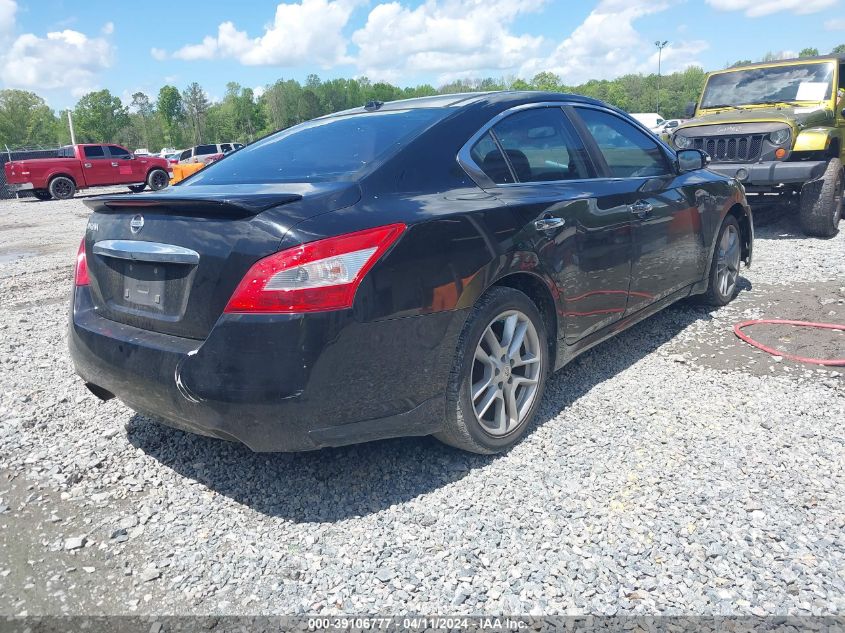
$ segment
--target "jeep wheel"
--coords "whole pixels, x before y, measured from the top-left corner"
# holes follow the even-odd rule
[[[49,192],[52,197],[60,200],[69,199],[73,197],[76,191],[75,183],[69,178],[64,176],[57,176],[50,181],[49,186]]]
[[[48,190],[44,189],[35,189],[32,193],[35,198],[42,201],[46,201],[52,199],[52,196]]]
[[[842,215],[843,193],[843,185],[845,181],[842,164],[838,158],[834,158],[829,161],[822,179],[805,184],[801,191],[799,216],[802,230],[806,235],[827,238],[836,236],[838,224]]]

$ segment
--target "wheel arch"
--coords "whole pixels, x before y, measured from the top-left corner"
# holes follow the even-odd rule
[[[549,368],[555,368],[557,359],[558,319],[556,304],[553,292],[548,282],[538,275],[533,273],[520,271],[508,273],[494,281],[490,287],[506,287],[518,290],[528,296],[538,309],[544,322],[547,334],[547,342],[550,361]]]

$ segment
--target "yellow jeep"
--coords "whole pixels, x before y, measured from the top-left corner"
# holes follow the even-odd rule
[[[830,237],[835,235],[842,213],[843,191],[843,160],[845,129],[845,56],[829,56],[761,63],[731,68],[709,74],[698,103],[688,106],[688,115],[696,117],[681,125],[671,134],[670,142],[677,149],[695,148],[705,151],[711,158],[710,170],[735,178],[744,185],[751,202],[759,195],[777,193],[785,197],[800,196],[798,208],[802,230],[809,236]]]

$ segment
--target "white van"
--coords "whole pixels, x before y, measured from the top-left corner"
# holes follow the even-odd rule
[[[661,127],[666,122],[664,118],[657,113],[630,113],[631,116],[647,128],[654,130]]]

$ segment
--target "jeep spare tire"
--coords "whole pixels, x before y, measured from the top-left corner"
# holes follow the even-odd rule
[[[842,214],[843,194],[843,185],[845,181],[842,164],[838,158],[832,158],[829,162],[822,178],[805,184],[802,188],[800,199],[800,222],[802,230],[805,234],[811,236],[828,238],[836,235]]]

